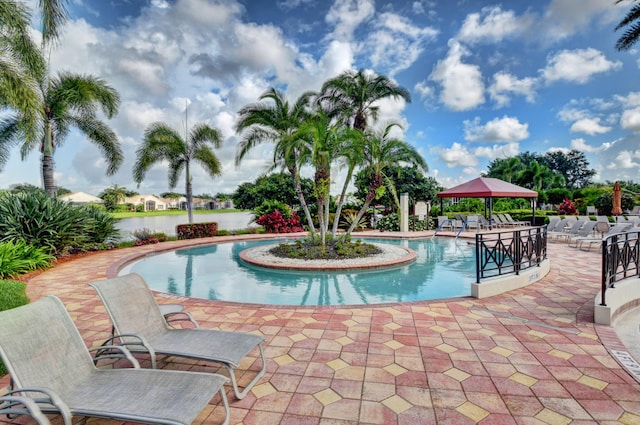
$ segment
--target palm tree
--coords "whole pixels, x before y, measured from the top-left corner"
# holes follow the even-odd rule
[[[332,113],[339,117],[340,121],[361,131],[365,131],[368,125],[368,118],[376,122],[379,109],[374,102],[390,97],[396,99],[401,98],[411,103],[411,97],[408,90],[396,84],[386,77],[362,70],[356,71],[346,71],[338,76],[325,82],[322,87],[318,101],[331,109]]]
[[[369,131],[365,134],[364,153],[364,162],[363,167],[369,175],[369,185],[365,201],[359,212],[344,236],[345,239],[354,229],[370,205],[378,196],[380,190],[383,190],[385,179],[384,171],[385,167],[397,166],[404,163],[415,166],[424,171],[428,169],[426,162],[414,147],[399,139],[391,137],[390,131],[396,126],[401,127],[395,123],[390,123],[385,128],[374,131]]]
[[[167,161],[169,165],[168,171],[169,175],[169,188],[172,189],[176,187],[178,179],[183,170],[185,171],[186,191],[188,218],[189,223],[193,223],[192,202],[192,177],[190,169],[192,159],[197,161],[212,178],[220,175],[222,171],[221,164],[211,148],[219,148],[222,143],[222,136],[219,130],[204,123],[196,124],[184,138],[176,131],[164,123],[156,122],[146,128],[142,144],[138,148],[136,153],[137,159],[133,169],[134,181],[139,184],[143,181],[147,171],[158,162]]]
[[[307,146],[300,150],[301,154],[300,159],[301,163],[311,165],[314,169],[314,186],[317,199],[319,228],[322,245],[326,244],[326,237],[328,232],[330,212],[329,210],[330,202],[331,168],[334,161],[341,152],[349,148],[350,141],[361,134],[356,130],[350,129],[341,125],[334,120],[324,111],[320,110],[303,122],[300,126],[297,133],[293,136],[294,140],[303,142]]]
[[[625,51],[631,49],[640,38],[640,5],[636,4],[630,10],[620,23],[615,28],[616,31],[625,27],[627,28],[621,37],[617,41],[615,47],[618,51]],[[626,0],[616,0],[616,5],[622,2]]]
[[[50,197],[56,197],[53,156],[56,148],[61,146],[72,127],[76,127],[93,143],[100,149],[107,162],[107,176],[115,173],[123,160],[123,156],[117,135],[97,115],[99,108],[109,119],[117,113],[120,103],[119,93],[102,80],[94,76],[60,72],[54,77],[49,77],[48,66],[41,67],[40,62],[34,59],[27,64],[28,76],[37,82],[40,92],[38,102],[27,111],[18,111],[18,115],[0,122],[0,133],[6,137],[5,143],[17,142],[21,134],[20,129],[28,129],[33,116],[37,116],[39,138],[27,137],[22,144],[21,153],[23,159],[39,144],[42,155],[41,164],[42,169],[43,187]],[[67,19],[68,15],[65,6],[68,0],[40,0],[39,4],[42,10],[42,36],[41,57],[59,39],[60,29]]]
[[[293,106],[289,104],[283,93],[272,88],[260,96],[259,101],[243,107],[238,113],[239,117],[236,123],[236,133],[244,133],[238,147],[235,161],[237,166],[248,153],[259,144],[265,142],[272,142],[276,144],[274,151],[273,165],[280,165],[287,169],[293,178],[298,199],[306,217],[311,234],[315,233],[314,223],[303,194],[299,172],[299,149],[301,144],[297,144],[294,135],[303,121],[308,117],[308,109],[311,97],[315,94],[308,92],[300,96]],[[268,103],[262,102],[266,100],[270,101]]]
[[[563,176],[557,173],[553,172],[550,168],[543,164],[540,164],[534,160],[529,163],[527,167],[521,171],[518,176],[518,180],[525,186],[537,191],[548,189],[548,188],[561,186],[564,182]]]
[[[23,114],[22,127],[0,123],[0,168],[7,162],[12,143],[20,136],[35,141],[38,137],[37,127],[38,119],[37,109],[39,104],[39,94],[37,80],[31,74],[30,70],[42,73],[45,68],[45,63],[39,50],[29,34],[29,28],[30,14],[22,3],[2,1],[0,5],[0,108],[7,107]]]

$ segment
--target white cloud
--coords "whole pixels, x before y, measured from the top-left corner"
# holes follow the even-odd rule
[[[609,127],[600,125],[600,118],[582,118],[573,123],[570,129],[571,133],[581,132],[592,136],[598,134],[603,134],[608,132],[613,128]]]
[[[546,67],[539,71],[547,83],[563,80],[584,84],[590,80],[592,76],[600,73],[617,70],[622,67],[622,62],[618,61],[612,62],[606,59],[603,53],[598,50],[591,48],[586,49],[568,50],[563,50],[550,57]]]
[[[442,88],[440,95],[440,99],[448,108],[458,111],[468,110],[484,103],[484,92],[485,90],[481,72],[479,66],[463,63],[461,59],[469,53],[457,40],[449,40],[449,51],[446,58],[438,61],[434,69],[429,78],[434,81],[440,84]]]
[[[343,41],[351,41],[353,38],[353,34],[356,28],[373,17],[375,10],[375,5],[373,0],[336,0],[331,7],[325,19],[328,24],[334,26],[334,30],[332,34],[331,38]]]
[[[536,78],[528,77],[520,79],[513,75],[503,71],[501,71],[493,75],[493,82],[488,90],[490,96],[496,103],[496,107],[503,107],[509,105],[512,94],[524,96],[528,102],[532,103],[535,99],[535,87],[538,81]]]
[[[506,158],[514,156],[518,154],[520,149],[519,143],[515,142],[503,144],[490,146],[481,146],[476,148],[473,152],[475,156],[489,158],[489,159]]]
[[[488,122],[484,125],[480,124],[479,117],[472,121],[464,120],[465,132],[465,139],[471,141],[505,142],[510,143],[518,142],[529,137],[528,124],[520,123],[518,119],[513,117],[504,116],[501,118],[496,118]]]
[[[622,114],[620,121],[622,128],[636,132],[640,132],[640,107],[636,107],[632,109],[625,110]]]
[[[610,2],[606,0],[552,0],[547,9],[544,17],[540,20],[543,24],[543,28],[536,27],[538,36],[544,37],[551,41],[556,41],[574,34],[581,29],[592,30],[593,27],[589,26],[593,21],[597,25],[603,25],[608,23],[617,18],[617,12],[613,6],[614,2]]]
[[[467,147],[455,141],[450,148],[433,148],[432,151],[438,154],[441,160],[446,163],[449,168],[460,166],[475,166],[479,163],[477,159],[467,148]]]
[[[627,169],[636,168],[640,167],[640,150],[632,151],[624,150],[620,151],[614,161],[607,165],[607,169]]]
[[[517,17],[513,10],[503,11],[500,6],[482,8],[481,13],[471,13],[466,17],[456,38],[459,40],[472,44],[480,42],[496,43],[508,37],[512,38],[526,31],[533,22],[530,16]]]
[[[614,146],[615,142],[607,142],[603,143],[599,146],[594,146],[587,144],[585,140],[581,138],[571,140],[571,149],[577,150],[589,153],[605,151],[609,149]]]
[[[425,43],[434,39],[438,31],[429,27],[419,27],[412,24],[408,18],[392,13],[384,12],[377,18],[375,31],[370,32],[366,40],[367,50],[372,52],[370,58],[372,65],[377,68],[382,67],[390,69],[389,73],[392,77],[398,72],[407,68],[412,65],[424,50]]]

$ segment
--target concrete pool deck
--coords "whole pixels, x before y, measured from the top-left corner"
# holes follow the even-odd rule
[[[258,333],[266,337],[267,374],[244,400],[236,400],[230,392],[231,424],[258,425],[281,424],[320,424],[324,425],[389,424],[636,424],[640,423],[640,384],[615,356],[613,350],[627,351],[613,327],[593,324],[594,298],[600,288],[600,257],[596,250],[587,253],[555,241],[547,246],[552,268],[545,278],[525,288],[481,300],[472,297],[367,306],[301,307],[243,304],[193,299],[157,294],[159,303],[175,303],[177,298],[204,328]],[[94,290],[86,283],[114,275],[122,264],[135,255],[196,244],[203,240],[174,242],[102,252],[65,263],[32,278],[26,289],[31,301],[50,293],[61,297],[88,346],[98,346],[109,334],[111,324]],[[165,359],[160,366],[171,369],[217,371],[217,367],[181,359]],[[194,424],[221,424],[223,412],[216,396]],[[248,382],[259,367],[256,354],[239,367],[250,370],[239,379]],[[32,423],[28,418],[12,421],[2,417],[2,423]],[[115,424],[119,422],[92,419],[91,424]],[[233,237],[211,239],[211,241],[233,241]],[[0,388],[8,384],[7,376],[0,381]],[[404,236],[417,237],[415,232]]]

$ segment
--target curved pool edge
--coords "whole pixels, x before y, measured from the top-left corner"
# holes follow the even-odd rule
[[[415,261],[417,255],[414,250],[406,247],[396,246],[407,253],[403,257],[387,260],[375,260],[364,263],[354,262],[347,260],[335,260],[341,262],[337,264],[327,265],[328,260],[310,260],[305,264],[293,262],[288,262],[284,259],[279,263],[268,262],[252,256],[253,252],[262,247],[255,247],[246,249],[240,252],[239,256],[242,261],[253,266],[269,269],[297,271],[311,271],[315,272],[324,271],[328,272],[353,270],[357,271],[386,269],[409,264]]]

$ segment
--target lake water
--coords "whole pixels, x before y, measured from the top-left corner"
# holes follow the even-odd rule
[[[188,219],[187,215],[181,215],[179,216],[164,216],[142,217],[126,218],[118,220],[116,227],[120,230],[123,240],[133,240],[132,231],[143,229],[149,229],[155,232],[162,232],[170,236],[176,236],[176,226],[180,224],[188,224]],[[230,212],[228,213],[206,214],[194,214],[193,217],[195,223],[206,222],[214,222],[218,223],[218,229],[223,230],[237,230],[257,226],[255,223],[250,223],[254,215],[249,212]]]

